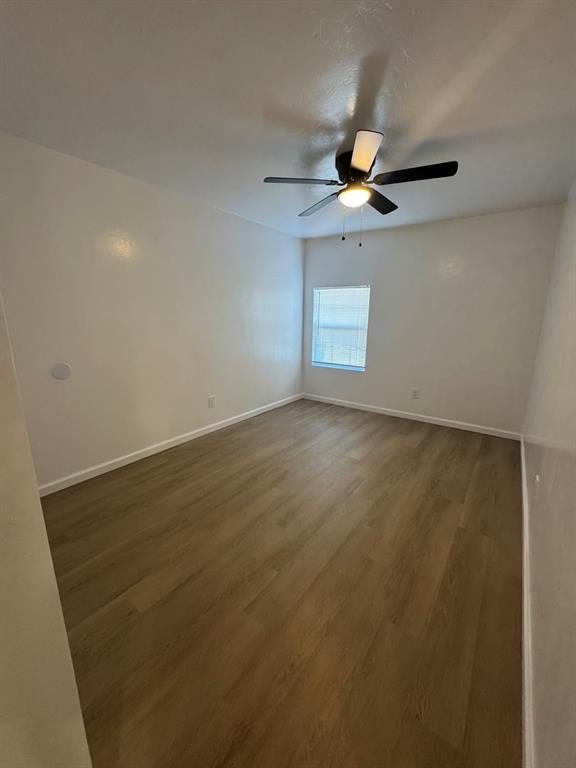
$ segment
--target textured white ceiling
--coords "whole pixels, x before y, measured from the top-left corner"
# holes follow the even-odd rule
[[[335,233],[341,228],[343,207],[336,203],[308,219],[297,219],[297,213],[330,192],[330,188],[263,185],[264,175],[333,176],[336,149],[348,146],[356,128],[377,129],[386,135],[374,171],[453,159],[461,164],[456,178],[387,187],[385,191],[400,207],[386,218],[367,208],[363,217],[366,228],[393,226],[563,200],[576,174],[576,4],[575,0],[263,0],[0,0],[0,129],[139,178],[203,198],[210,204],[299,237]],[[348,225],[357,229],[360,213],[354,213]]]

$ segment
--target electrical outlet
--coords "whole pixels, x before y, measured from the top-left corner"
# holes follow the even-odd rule
[[[211,408],[215,408],[216,403],[216,399],[214,395],[209,395],[208,398],[208,407]]]
[[[412,388],[411,391],[411,399],[416,400],[416,399],[420,399],[421,395],[421,389],[419,388]]]

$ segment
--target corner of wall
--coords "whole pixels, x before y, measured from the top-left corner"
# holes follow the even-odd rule
[[[531,609],[531,591],[530,584],[531,578],[530,551],[529,505],[528,482],[524,434],[521,438],[521,465],[523,536],[523,617],[522,628],[523,634],[522,653],[523,685],[523,744],[524,768],[535,768],[533,726],[534,728],[533,713],[532,636]]]
[[[4,475],[0,484],[0,525],[2,532],[2,578],[0,582],[0,599],[3,625],[0,641],[0,677],[2,681],[2,694],[0,698],[0,765],[5,766],[57,766],[61,768],[90,768],[91,764],[74,672],[36,481],[4,313],[0,294],[0,450]]]
[[[299,241],[300,247],[302,269],[301,292],[301,355],[300,364],[299,393],[305,392],[304,382],[305,366],[305,339],[306,329],[305,325],[306,319],[306,280],[307,258],[307,240],[300,237]]]
[[[565,665],[558,676],[565,690],[558,690],[550,681],[565,661],[559,658],[552,636],[571,637],[574,624],[570,616],[550,598],[574,575],[573,566],[568,557],[561,562],[565,538],[570,535],[575,486],[572,481],[576,460],[574,422],[569,417],[575,406],[573,328],[575,315],[576,189],[576,182],[568,195],[555,245],[555,252],[534,362],[524,418],[521,453],[523,519],[523,682],[524,768],[572,765],[576,747],[573,735],[574,676],[570,671],[571,665]],[[546,700],[546,722],[540,722],[543,718],[542,697]],[[544,562],[544,572],[533,571]]]

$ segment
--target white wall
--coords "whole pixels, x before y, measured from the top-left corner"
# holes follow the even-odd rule
[[[6,768],[89,768],[90,761],[61,607],[37,490],[36,480],[17,387],[2,308],[0,300],[0,765]]]
[[[526,576],[532,625],[527,627],[529,684],[531,671],[532,706],[533,710],[533,744],[528,743],[528,750],[534,747],[535,763],[527,763],[527,768],[562,768],[576,765],[576,184],[565,207],[562,229],[551,280],[525,428],[525,448],[528,509],[529,572]]]
[[[0,263],[8,319],[39,483],[43,484],[300,392],[302,263],[301,242],[187,198],[5,134],[0,134],[2,252]],[[51,366],[61,360],[72,365],[72,377],[65,382],[50,378]],[[216,395],[216,410],[207,410],[208,394]]]
[[[357,247],[358,235],[352,235],[343,243],[338,236],[305,242],[305,307],[303,388],[306,393],[517,433],[521,430],[561,210],[558,205],[454,220],[364,234],[362,248]],[[358,373],[315,367],[310,364],[312,296],[313,286],[366,284],[372,285],[366,373]],[[410,389],[421,388],[421,399],[412,401]]]

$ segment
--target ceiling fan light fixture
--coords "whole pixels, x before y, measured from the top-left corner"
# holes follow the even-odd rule
[[[339,193],[338,198],[341,203],[347,207],[352,208],[359,207],[368,201],[373,191],[367,187],[357,184],[359,185],[349,185]]]

